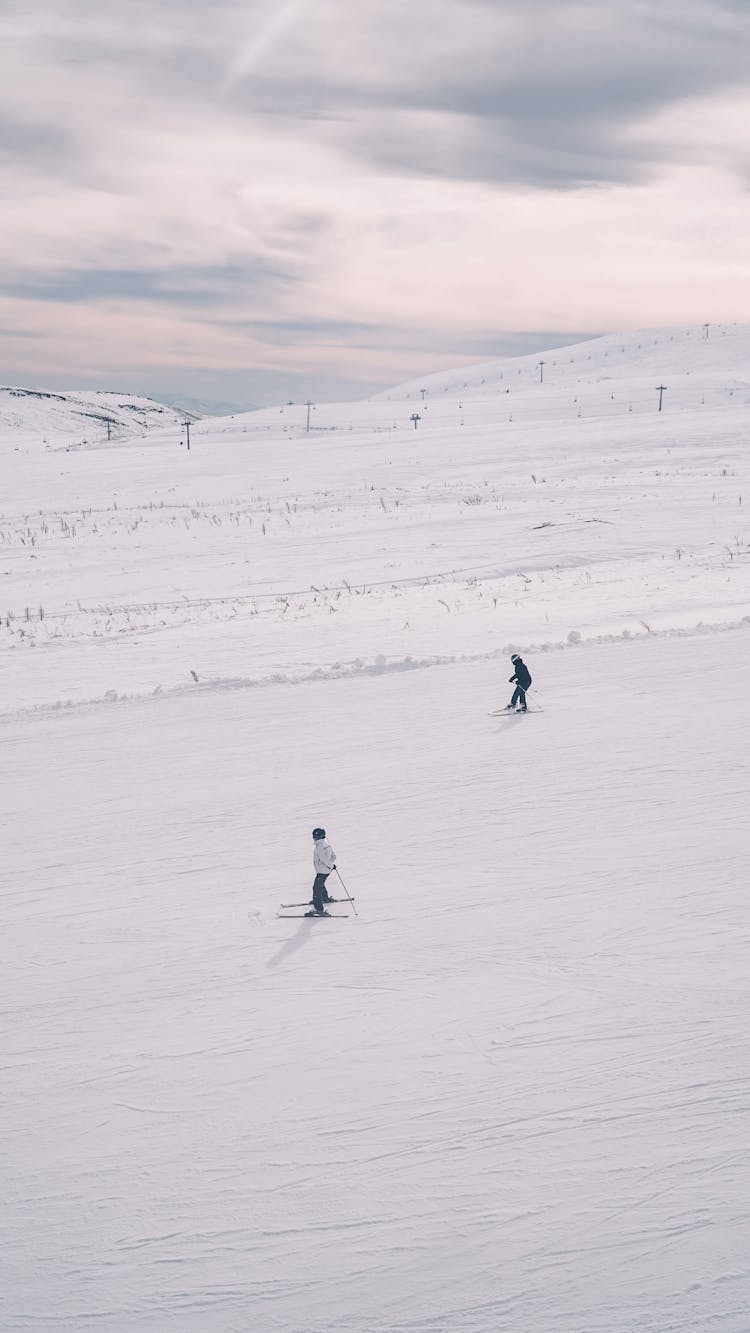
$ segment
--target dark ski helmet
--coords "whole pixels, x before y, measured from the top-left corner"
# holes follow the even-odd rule
[[[520,661],[521,659],[519,654],[515,653],[511,655],[511,661],[513,662]]]
[[[318,828],[313,829],[312,835],[313,839],[317,841],[325,839],[326,835],[324,828]]]

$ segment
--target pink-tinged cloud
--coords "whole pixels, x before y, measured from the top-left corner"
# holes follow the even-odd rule
[[[750,296],[746,187],[750,101],[750,22],[744,5],[708,0],[624,0],[615,7],[588,0],[414,0],[290,0],[276,9],[268,0],[133,0],[127,7],[41,0],[31,12],[0,17],[0,86],[3,273],[0,288],[6,374],[30,383],[60,372],[68,383],[144,374],[174,383],[183,374],[253,378],[255,400],[277,392],[279,382],[377,387],[475,353],[502,350],[532,330],[555,341],[612,328],[745,317]]]

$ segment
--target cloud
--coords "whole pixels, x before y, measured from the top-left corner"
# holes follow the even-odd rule
[[[267,299],[270,291],[285,281],[283,274],[260,260],[244,265],[220,265],[190,268],[175,267],[161,271],[128,269],[112,270],[101,268],[76,269],[56,274],[36,274],[33,278],[19,279],[0,277],[0,294],[30,300],[79,305],[123,299],[127,301],[165,303],[178,307],[184,305],[196,310],[219,305],[225,308],[249,300]]]
[[[721,0],[619,0],[616,6],[590,0],[444,0],[405,5],[397,0],[287,0],[278,7],[265,0],[176,3],[172,0],[132,0],[126,9],[75,0],[61,12],[50,0],[37,0],[35,23],[28,32],[16,32],[10,46],[41,75],[35,82],[38,109],[58,133],[60,103],[69,93],[66,119],[84,129],[89,94],[107,122],[170,124],[180,116],[212,115],[217,132],[244,122],[248,135],[262,133],[264,120],[303,122],[306,138],[346,149],[353,159],[395,170],[495,182],[576,185],[590,180],[633,180],[653,162],[632,131],[646,116],[684,98],[715,92],[749,78],[750,27],[744,6]],[[97,137],[90,115],[87,138]]]
[[[183,365],[204,374],[254,365],[271,375],[313,377],[380,385],[428,370],[424,355],[461,359],[461,348],[484,355],[506,331],[605,329],[680,319],[737,318],[747,297],[746,196],[750,21],[744,4],[710,0],[445,0],[129,0],[127,7],[108,0],[37,0],[34,6],[0,9],[0,120],[8,126],[0,156],[3,194],[0,305],[3,327],[19,329],[15,365],[22,366],[34,337],[39,368],[106,374],[106,366]]]
[[[33,78],[36,123],[5,148],[18,162],[35,150],[48,166],[53,146],[72,175],[102,189],[115,185],[115,161],[120,171],[132,172],[128,150],[155,151],[164,138],[182,138],[182,152],[189,153],[191,128],[200,118],[216,140],[245,137],[248,144],[280,130],[323,152],[332,148],[363,168],[452,179],[576,188],[586,182],[644,179],[659,163],[658,147],[639,134],[643,122],[672,104],[742,85],[750,79],[750,23],[744,4],[720,0],[619,0],[616,6],[590,0],[436,0],[406,4],[399,0],[294,0],[275,5],[269,0],[130,1],[128,8],[73,0],[61,10],[52,0],[39,0],[25,26],[19,19],[4,45],[0,103],[16,113]]]
[[[578,0],[574,3],[480,3],[434,0],[429,10],[385,0],[375,6],[365,3],[343,17],[337,0],[317,4],[270,64],[236,89],[237,104],[250,114],[306,117],[319,123],[321,136],[332,136],[354,156],[391,169],[463,179],[579,185],[586,180],[634,180],[653,160],[635,140],[631,129],[648,115],[673,102],[747,81],[750,29],[741,11],[729,21],[725,6],[710,4],[648,4],[638,0],[620,0],[617,6],[602,6],[599,0]]]
[[[32,163],[46,172],[55,171],[57,164],[70,148],[70,136],[61,127],[50,124],[40,124],[19,115],[5,114],[0,121],[0,166],[7,168],[13,165],[27,166]]]

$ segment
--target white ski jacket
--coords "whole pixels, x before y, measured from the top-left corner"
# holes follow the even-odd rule
[[[326,840],[315,841],[314,848],[314,866],[316,873],[327,875],[334,869],[336,860],[335,853],[330,843]]]

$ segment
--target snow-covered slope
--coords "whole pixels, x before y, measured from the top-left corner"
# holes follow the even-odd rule
[[[228,679],[251,682],[375,670],[417,662],[477,657],[522,643],[543,651],[570,640],[693,629],[697,624],[739,623],[748,613],[748,409],[741,394],[723,390],[702,406],[628,411],[632,382],[626,367],[603,393],[599,374],[608,359],[599,339],[590,375],[578,392],[602,409],[579,416],[538,382],[517,388],[512,414],[503,398],[438,396],[421,404],[416,431],[410,399],[318,406],[308,422],[304,404],[196,423],[189,454],[178,426],[112,450],[11,454],[0,520],[0,545],[4,552],[4,706],[51,704]]]
[[[750,629],[749,410],[739,389],[739,343],[708,330],[727,358],[693,369],[681,334],[668,370],[660,356],[671,334],[605,380],[607,340],[591,342],[577,387],[517,374],[513,394],[442,390],[344,405],[295,406],[196,424],[189,453],[177,426],[113,449],[6,449],[0,519],[0,744],[4,1015],[0,1323],[3,1333],[249,1333],[748,1333],[750,1222],[747,854]],[[309,897],[313,826],[326,826],[358,914],[339,921],[279,920],[277,904]],[[521,649],[533,672],[532,714],[490,716],[509,700],[510,649]],[[670,385],[662,414],[651,388]]]
[[[539,411],[550,398],[561,405],[583,389],[587,402],[607,402],[604,391],[625,393],[652,408],[658,397],[659,376],[669,378],[667,403],[696,406],[704,392],[750,391],[750,323],[641,330],[610,335],[520,357],[503,358],[410,381],[378,396],[388,399],[422,399],[423,389],[425,402],[441,394],[488,398],[504,394],[527,396],[538,385],[533,401]]]
[[[58,392],[4,385],[0,390],[0,437],[5,435],[17,444],[20,439],[66,446],[84,446],[136,436],[141,437],[153,430],[179,427],[187,419],[194,420],[194,414],[182,412],[144,397],[100,391],[72,391]]]

